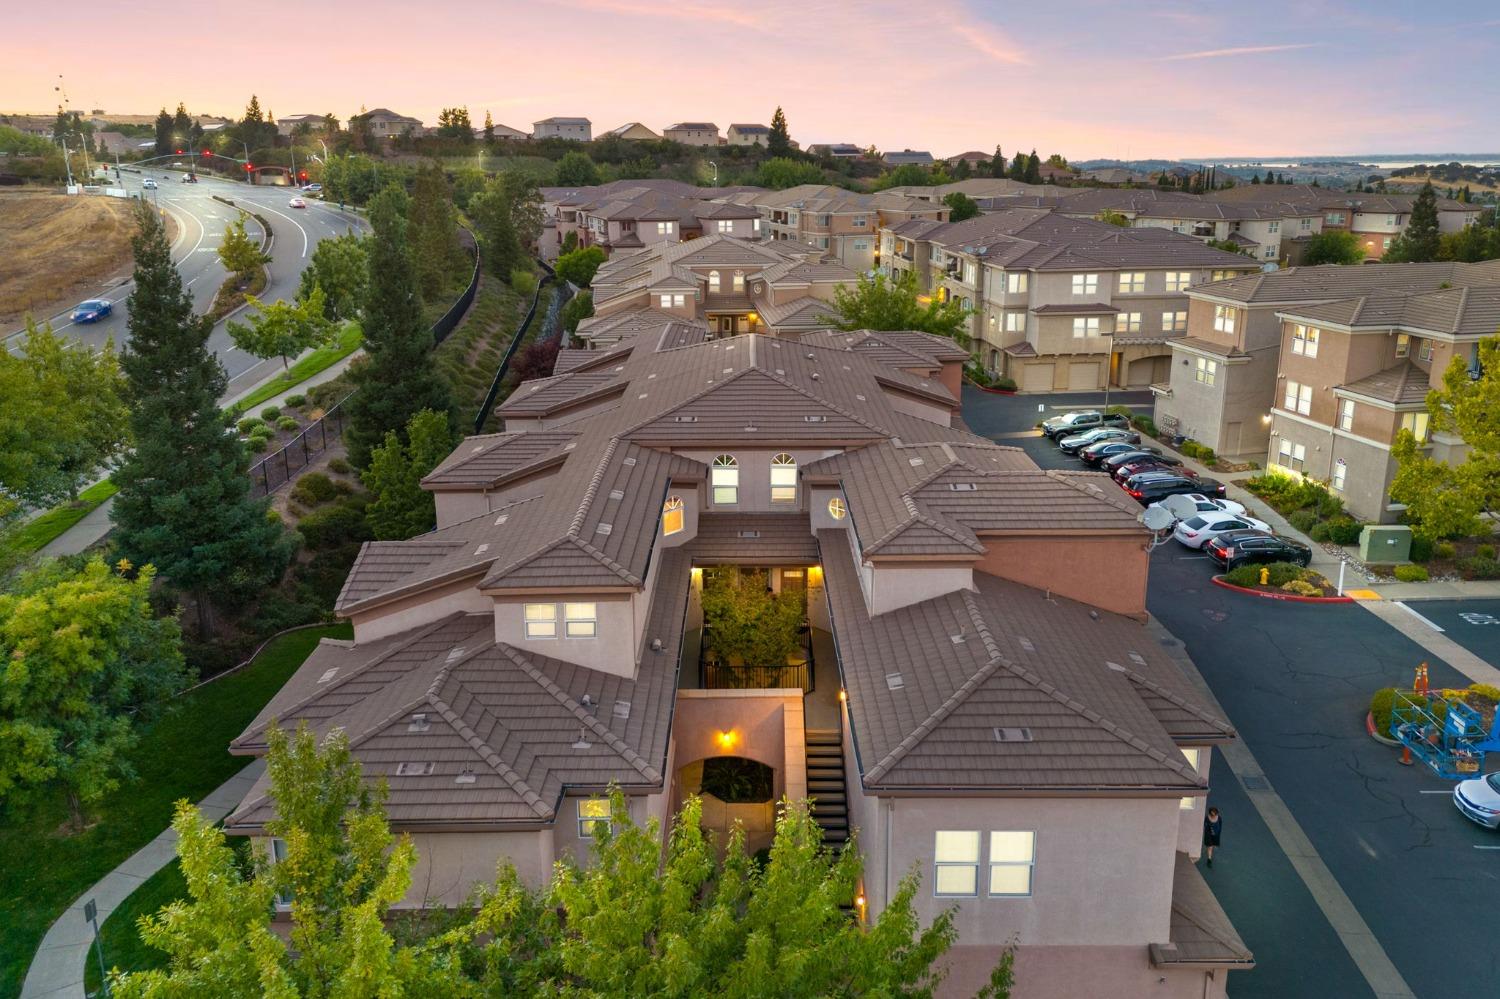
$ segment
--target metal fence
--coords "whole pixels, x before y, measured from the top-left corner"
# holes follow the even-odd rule
[[[529,309],[513,336],[501,361],[483,402],[474,420],[474,434],[482,433],[484,424],[495,403],[501,386],[516,352],[523,341],[534,319],[542,291],[556,278],[553,269],[543,261],[538,259],[538,263],[545,272],[540,280]]]
[[[354,393],[350,393],[333,405],[322,417],[311,424],[279,450],[270,454],[250,468],[252,495],[259,497],[268,496],[290,480],[294,474],[307,466],[313,458],[341,439],[344,427],[343,406]]]
[[[472,255],[473,265],[471,276],[465,291],[444,314],[431,327],[434,345],[442,342],[456,327],[474,300],[479,282],[480,268],[480,258],[475,237],[467,228],[460,228],[467,235],[466,247]]]

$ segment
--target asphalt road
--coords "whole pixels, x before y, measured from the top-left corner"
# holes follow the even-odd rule
[[[1477,600],[1413,601],[1406,605],[1412,611],[1443,630],[1446,636],[1492,664],[1500,664],[1500,599]]]
[[[227,275],[216,253],[227,226],[237,217],[235,208],[213,199],[216,194],[267,218],[275,234],[268,271],[269,281],[263,299],[291,298],[297,290],[301,273],[320,240],[365,228],[363,220],[310,198],[305,209],[290,208],[288,202],[297,192],[285,187],[258,187],[200,176],[198,184],[181,183],[181,172],[156,168],[141,174],[125,171],[122,184],[132,195],[141,194],[176,220],[178,229],[171,252],[199,313],[207,310]],[[117,348],[128,342],[128,311],[126,300],[134,284],[128,280],[102,288],[94,295],[114,303],[113,315],[97,323],[78,326],[69,319],[72,307],[50,318],[55,332],[64,332],[93,348],[112,338]],[[221,321],[210,336],[209,346],[218,356],[232,382],[249,384],[271,374],[282,363],[278,360],[261,361],[235,348]],[[6,331],[7,346],[16,350],[19,331]],[[149,176],[160,184],[157,190],[142,190],[142,180]],[[253,218],[246,221],[247,232],[259,238],[260,227]],[[244,321],[243,313],[234,318]]]

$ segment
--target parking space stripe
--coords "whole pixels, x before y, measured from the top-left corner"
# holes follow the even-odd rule
[[[1402,601],[1394,601],[1395,605],[1401,608],[1436,631],[1441,633],[1446,630],[1419,613]]]

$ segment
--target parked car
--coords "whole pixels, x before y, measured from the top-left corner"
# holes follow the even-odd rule
[[[70,317],[73,323],[92,323],[112,314],[112,302],[102,299],[82,301],[73,311]]]
[[[1058,447],[1065,453],[1075,454],[1088,445],[1103,441],[1115,440],[1139,444],[1140,437],[1138,433],[1127,429],[1112,427],[1101,427],[1076,435],[1057,438]]]
[[[303,186],[302,190],[309,193],[320,193],[323,189],[321,183],[310,183]]]
[[[1132,475],[1151,470],[1162,470],[1190,477],[1196,474],[1182,466],[1180,460],[1169,458],[1165,456],[1148,455],[1117,464],[1110,472],[1117,482],[1123,483]]]
[[[1127,417],[1119,414],[1107,414],[1091,410],[1089,411],[1072,411],[1043,421],[1041,427],[1043,433],[1050,439],[1076,434],[1086,430],[1104,426],[1115,427],[1124,427],[1128,425]]]
[[[1121,454],[1144,455],[1158,453],[1153,449],[1142,450],[1139,444],[1126,441],[1112,440],[1104,440],[1087,446],[1078,453],[1079,458],[1086,464],[1100,467],[1106,458]]]
[[[1251,529],[1270,532],[1270,525],[1257,519],[1220,512],[1199,514],[1178,522],[1174,527],[1173,536],[1181,544],[1192,549],[1198,549],[1218,534],[1236,530]]]
[[[1190,478],[1184,475],[1159,475],[1144,472],[1145,477],[1132,476],[1125,485],[1126,492],[1143,506],[1158,502],[1168,496],[1180,493],[1199,492],[1209,495],[1222,494],[1225,487],[1215,480]]]
[[[1464,815],[1480,825],[1490,829],[1500,829],[1500,772],[1461,781],[1455,786],[1453,794],[1454,804]]]
[[[1201,514],[1225,513],[1242,517],[1248,512],[1242,504],[1226,499],[1214,499],[1200,494],[1190,493],[1175,495],[1164,500],[1159,505],[1166,509],[1176,520],[1183,520]]]
[[[159,186],[155,180],[151,178],[145,178],[142,182],[143,189],[158,189]]]
[[[1164,455],[1155,447],[1143,446],[1138,446],[1134,450],[1113,455],[1101,462],[1101,466],[1106,470],[1112,472],[1122,465],[1137,461],[1155,460],[1159,463],[1169,465],[1181,465],[1181,460],[1172,456]]]
[[[1310,547],[1292,539],[1263,530],[1246,529],[1219,534],[1202,547],[1205,552],[1228,571],[1246,564],[1286,562],[1307,566],[1312,556]]]
[[[306,201],[300,197],[293,197],[288,201],[289,207],[294,208],[305,209],[307,206]]]

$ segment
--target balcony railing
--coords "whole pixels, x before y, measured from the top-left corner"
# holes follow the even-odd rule
[[[704,689],[801,689],[805,692],[813,691],[810,664],[775,666],[736,666],[705,662],[702,667],[702,684]]]

